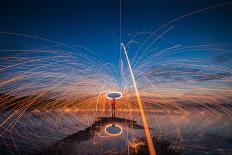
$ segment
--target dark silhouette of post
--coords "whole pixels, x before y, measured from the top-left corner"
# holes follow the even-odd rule
[[[111,103],[112,109],[112,118],[115,118],[115,98],[113,98]]]

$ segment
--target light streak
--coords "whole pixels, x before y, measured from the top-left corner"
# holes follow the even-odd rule
[[[138,103],[142,119],[144,127],[144,129],[148,145],[149,151],[151,155],[156,155],[156,153],[153,142],[151,136],[150,132],[149,127],[146,116],[144,112],[144,110],[140,96],[138,90],[134,76],[131,66],[128,55],[127,56],[127,52],[123,43],[121,45],[124,51],[127,61],[130,73],[134,87]]]
[[[130,117],[130,120],[140,120],[142,114],[142,121],[145,121],[144,129],[147,137],[151,139],[151,135],[145,113],[149,115],[156,123],[149,124],[150,128],[158,126],[158,133],[166,136],[175,133],[177,139],[174,143],[174,148],[182,148],[186,147],[182,140],[184,137],[182,125],[189,127],[193,126],[196,119],[200,121],[195,125],[200,127],[197,132],[203,134],[212,124],[216,124],[221,121],[227,115],[229,121],[224,121],[224,126],[220,126],[220,130],[224,131],[225,127],[230,125],[232,113],[231,108],[231,75],[232,73],[229,62],[225,62],[226,65],[220,64],[205,57],[198,56],[178,58],[172,57],[172,54],[184,54],[188,55],[188,52],[230,52],[230,45],[220,44],[185,45],[180,42],[176,44],[162,37],[171,30],[171,27],[159,35],[155,33],[186,17],[195,14],[211,9],[232,4],[232,2],[222,4],[195,11],[179,17],[167,23],[159,28],[154,32],[137,32],[127,44],[121,44],[121,26],[120,29],[120,51],[122,46],[126,56],[129,68],[122,66],[125,60],[121,59],[121,76],[119,80],[117,71],[112,64],[104,62],[87,48],[79,46],[69,46],[65,44],[36,36],[32,36],[21,34],[4,32],[0,32],[1,35],[8,35],[34,39],[46,42],[53,45],[44,48],[52,48],[52,50],[41,50],[41,48],[29,50],[28,49],[20,50],[5,49],[0,51],[8,53],[17,51],[17,55],[0,57],[1,64],[0,65],[0,110],[1,114],[0,125],[0,138],[6,138],[9,133],[14,146],[21,144],[21,141],[29,141],[35,148],[46,142],[52,141],[65,132],[76,130],[79,127],[73,126],[73,121],[88,126],[94,120],[90,117],[107,116],[107,103],[106,93],[111,90],[122,92],[121,96],[116,105],[120,116],[126,118]],[[135,51],[135,56],[129,60],[127,53],[129,50],[130,46],[135,44],[140,47]],[[159,49],[153,46],[159,40],[171,44],[171,46]],[[50,136],[43,137],[41,133],[34,129],[38,127]],[[28,128],[28,132],[17,132],[16,128],[20,129]],[[150,35],[143,41],[139,38],[142,35]],[[166,131],[167,127],[166,125],[174,127],[170,131]],[[165,117],[156,115],[160,113],[165,114]],[[135,129],[132,127],[131,131],[133,136]],[[131,74],[132,80],[125,75]],[[70,50],[61,50],[62,46]],[[124,138],[129,142],[131,137]],[[81,113],[88,114],[80,117]],[[141,132],[140,138],[145,135]],[[55,47],[60,47],[56,50],[53,49]],[[126,113],[121,116],[120,113]]]

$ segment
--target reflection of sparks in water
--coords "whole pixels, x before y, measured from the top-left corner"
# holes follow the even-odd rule
[[[139,147],[146,144],[144,143],[146,142],[139,140],[136,139],[132,140],[130,143],[129,141],[129,146],[135,150],[137,152]]]
[[[123,55],[120,60],[120,75],[111,63],[105,63],[88,49],[84,47],[76,46],[70,46],[54,41],[39,37],[13,33],[1,32],[0,35],[14,36],[21,37],[38,41],[46,41],[45,45],[36,49],[5,49],[0,51],[5,53],[0,58],[0,110],[1,114],[0,125],[0,138],[10,137],[11,143],[8,149],[18,149],[18,145],[15,141],[23,139],[27,142],[28,140],[36,146],[40,146],[37,136],[42,138],[44,142],[50,142],[66,132],[76,130],[77,126],[72,126],[76,119],[81,125],[90,123],[93,121],[87,117],[78,118],[74,115],[67,117],[68,113],[73,111],[78,113],[85,112],[90,113],[96,117],[106,115],[109,110],[109,103],[105,97],[107,92],[113,90],[124,93],[122,97],[118,100],[116,106],[119,111],[126,111],[124,118],[135,119],[134,111],[151,112],[152,114],[147,119],[148,123],[157,126],[157,133],[164,135],[174,134],[177,138],[174,147],[178,149],[184,147],[183,127],[181,128],[180,122],[185,122],[189,128],[193,125],[190,121],[192,117],[196,117],[200,120],[206,120],[197,123],[201,127],[197,133],[202,133],[213,125],[223,117],[231,118],[232,114],[231,109],[231,78],[232,72],[231,67],[231,62],[215,62],[214,58],[208,57],[199,57],[197,53],[191,57],[186,56],[190,52],[205,51],[219,53],[228,52],[231,46],[229,45],[216,45],[212,44],[194,45],[182,45],[173,43],[162,37],[174,27],[172,26],[160,33],[160,31],[175,22],[190,15],[214,8],[231,4],[231,2],[222,4],[195,11],[191,13],[184,15],[169,22],[154,32],[137,32],[125,46],[129,52],[136,53],[134,57],[130,59],[137,86],[135,94],[133,85],[135,80],[131,80],[128,76],[131,70],[123,64],[127,61]],[[29,129],[40,128],[47,128],[49,134],[55,131],[60,134],[53,137],[47,136],[42,137],[43,133],[37,132]],[[168,46],[162,49],[156,49],[154,45],[157,41],[168,43]],[[29,138],[26,133],[19,132],[16,129],[17,125],[33,134]],[[179,53],[183,53],[183,57],[177,59],[174,55]],[[161,111],[165,114],[165,118],[155,115]],[[139,102],[139,107],[144,106],[144,111],[138,108],[137,99]],[[175,119],[178,114],[182,114],[182,118]],[[168,125],[173,127],[172,130],[166,130]],[[138,48],[133,52],[133,45]],[[49,118],[51,112],[56,114]],[[229,125],[226,121],[224,127]],[[194,145],[189,147],[194,149]],[[224,131],[221,125],[221,131]],[[41,120],[40,124],[37,120]]]
[[[122,130],[123,131],[121,126],[114,124],[109,124],[111,125],[107,125],[105,128],[105,132],[107,135],[114,136],[118,136],[122,134]]]

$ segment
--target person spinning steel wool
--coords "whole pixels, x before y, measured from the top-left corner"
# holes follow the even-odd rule
[[[115,103],[115,98],[113,98],[111,103],[112,109],[112,118],[115,118],[115,107],[116,101]]]
[[[116,100],[121,98],[122,97],[122,93],[120,92],[108,92],[106,95],[107,99],[110,99],[111,101],[112,114],[112,118],[115,118],[115,114],[116,104]]]

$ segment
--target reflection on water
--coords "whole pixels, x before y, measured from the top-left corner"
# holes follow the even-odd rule
[[[128,154],[128,149],[129,141],[133,139],[133,135],[131,131],[141,130],[139,131],[142,132],[143,126],[139,125],[134,121],[122,118],[100,117],[95,122],[85,129],[70,135],[58,141],[42,150],[35,153],[36,154],[51,154],[57,152],[60,154],[107,154],[111,153]],[[107,131],[112,133],[106,133],[106,129],[110,129]],[[122,127],[123,129],[126,132],[122,132]],[[119,133],[114,133],[119,131]]]
[[[55,152],[59,154],[65,154],[63,155],[70,154],[114,154],[114,153],[122,155],[125,154],[139,154],[137,155],[145,154],[149,154],[147,145],[146,140],[143,136],[137,136],[138,133],[143,131],[143,126],[136,124],[135,121],[122,118],[101,117],[96,120],[93,124],[84,130],[78,132],[68,136],[68,137],[64,138],[59,141],[40,151],[35,152],[32,154],[43,154],[47,155],[52,154]],[[156,140],[158,139],[153,138],[155,145],[158,154],[164,154],[179,155],[179,153],[173,149],[169,148],[170,144],[166,141]],[[122,127],[125,131],[127,132],[122,132]],[[134,126],[132,134],[131,130]]]
[[[111,136],[117,136],[121,135],[122,131],[122,127],[118,126],[120,125],[113,124],[109,124],[111,125],[107,125],[105,128],[105,133]]]
[[[0,142],[0,150],[1,154],[24,153],[33,153],[45,150],[55,151],[52,146],[58,146],[54,148],[60,148],[61,153],[79,154],[90,153],[100,154],[103,153],[117,153],[126,154],[138,151],[141,146],[145,146],[145,138],[139,112],[117,112],[118,118],[113,119],[109,119],[108,115],[104,113],[84,112],[56,112],[46,112],[26,113],[16,122],[10,122],[4,125],[0,130],[1,135]],[[202,110],[201,110],[182,113],[171,111],[159,111],[147,112],[147,115],[153,137],[156,139],[155,144],[157,148],[159,144],[164,147],[164,143],[170,149],[179,151],[183,154],[230,154],[232,151],[232,125],[231,118],[222,113]],[[121,127],[121,134],[113,137],[106,133],[117,133],[119,132],[118,128],[113,128],[112,124],[115,124],[115,127]],[[7,113],[1,113],[1,117],[0,121],[2,122],[10,115]],[[162,141],[162,145],[157,143]],[[14,123],[15,125],[11,126]]]

